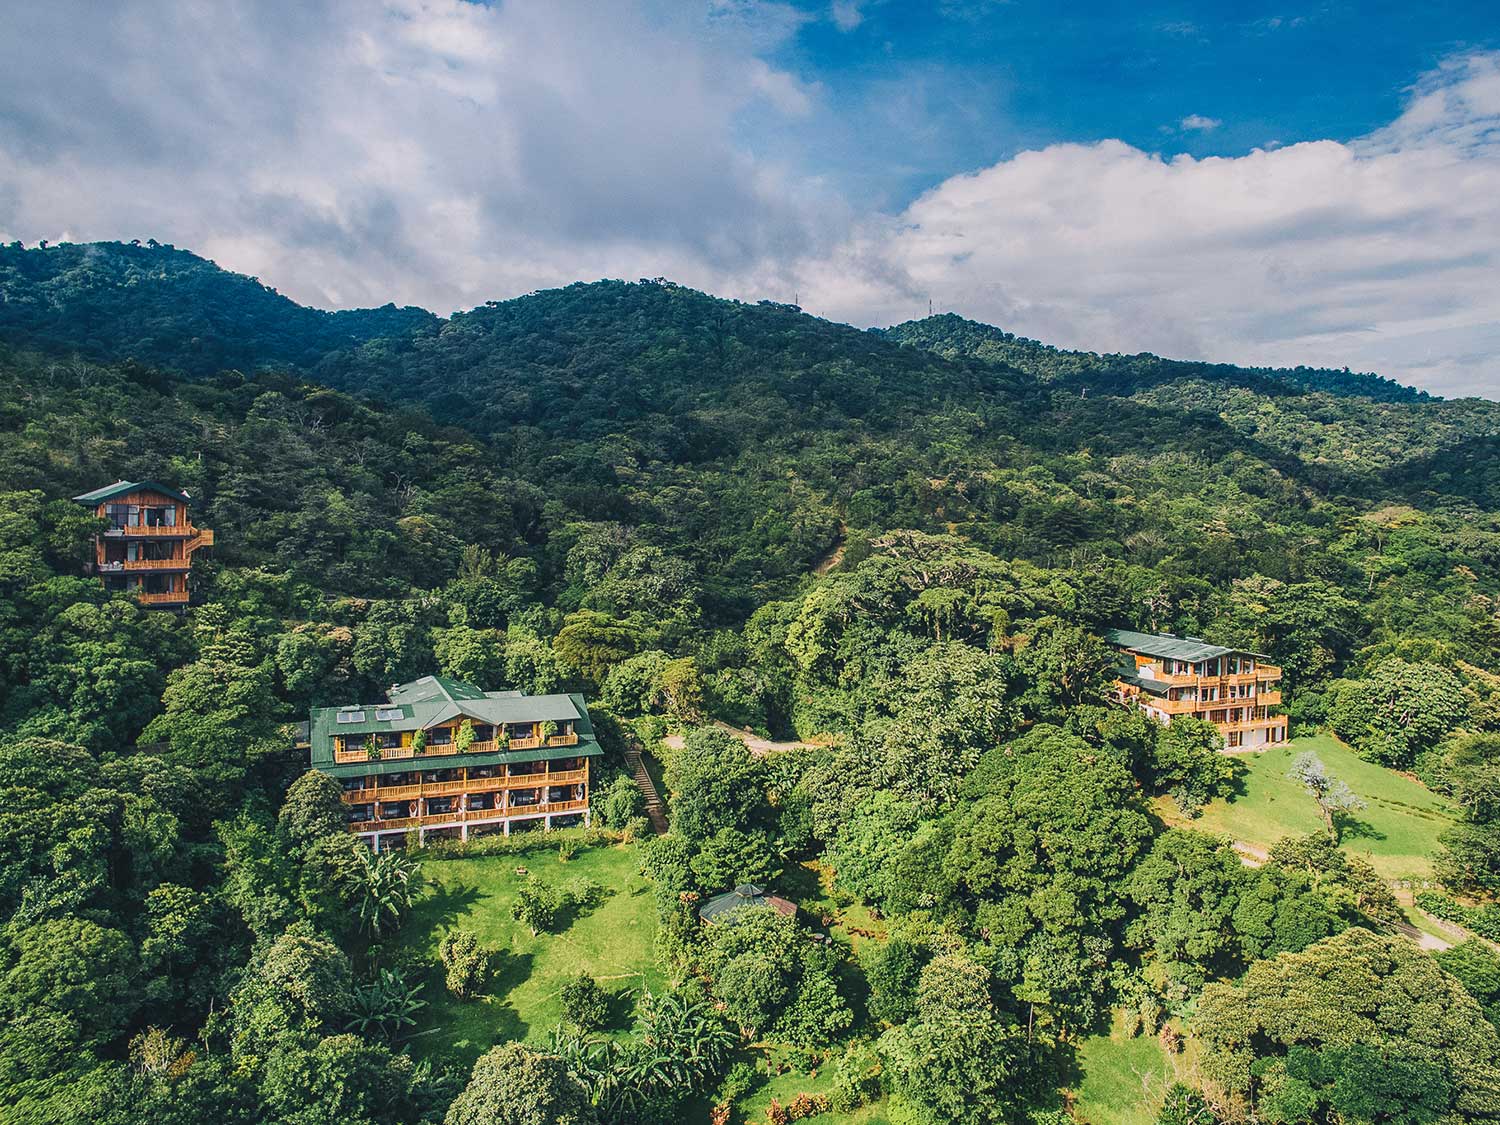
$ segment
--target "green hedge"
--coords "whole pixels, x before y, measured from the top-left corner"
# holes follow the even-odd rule
[[[408,848],[410,852],[423,858],[442,860],[475,858],[500,855],[516,855],[539,851],[554,851],[565,842],[574,842],[583,847],[599,847],[624,841],[627,833],[596,827],[577,827],[542,832],[533,830],[509,836],[494,834],[474,838],[467,841],[447,839],[433,840],[418,848]]]
[[[1468,907],[1447,895],[1425,890],[1414,897],[1417,907],[1436,917],[1462,926],[1476,934],[1492,941],[1500,941],[1500,904],[1491,903],[1480,907]]]

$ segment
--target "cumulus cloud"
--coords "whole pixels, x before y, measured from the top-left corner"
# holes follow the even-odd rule
[[[874,322],[923,312],[929,294],[943,307],[1065,346],[1277,365],[1316,364],[1377,371],[1440,391],[1500,397],[1500,285],[1500,55],[1473,55],[1452,61],[1414,87],[1407,110],[1388,127],[1355,143],[1311,142],[1229,158],[1160,157],[1117,141],[1029,150],[976,173],[947,179],[870,236],[887,286],[862,281],[831,301],[834,313]]]
[[[812,16],[798,7],[742,0],[592,4],[581,0],[511,0],[495,6],[451,0],[125,0],[107,6],[62,0],[0,11],[0,238],[156,238],[189,247],[325,308],[407,301],[443,312],[578,279],[664,275],[729,296],[787,298],[799,291],[808,310],[866,325],[923,315],[928,302],[1063,345],[1270,364],[1308,363],[1369,369],[1442,391],[1499,394],[1494,357],[1500,345],[1500,54],[1452,58],[1413,87],[1399,119],[1355,142],[1314,141],[1230,157],[1166,159],[1115,140],[1044,147],[944,181],[894,214],[857,213],[816,169],[791,167],[778,138],[830,111],[820,85],[773,61]]]
[[[742,115],[805,116],[816,91],[763,58],[801,19],[790,9],[722,3],[691,13],[679,4],[594,4],[571,0],[512,0],[494,7],[451,0],[229,2],[140,0],[107,6],[65,2],[12,6],[0,22],[0,231],[10,237],[82,239],[151,236],[197,250],[315,304],[347,306],[395,299],[447,310],[582,277],[669,274],[725,286],[840,237],[837,202],[804,182],[791,191],[774,159],[754,156],[735,137]]]
[[[1197,114],[1190,114],[1180,121],[1179,126],[1182,130],[1208,132],[1216,129],[1223,123],[1219,119]]]

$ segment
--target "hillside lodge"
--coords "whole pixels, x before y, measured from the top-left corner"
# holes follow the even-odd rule
[[[429,676],[389,688],[386,703],[317,709],[312,712],[309,733],[311,765],[341,782],[350,830],[379,851],[415,831],[421,841],[433,836],[464,839],[497,831],[509,835],[515,823],[544,829],[589,822],[589,760],[601,753],[581,694],[527,696],[515,691],[487,691],[447,677]]]
[[[1271,711],[1281,704],[1281,669],[1255,653],[1209,644],[1198,639],[1111,629],[1105,638],[1121,653],[1121,667],[1114,682],[1116,698],[1122,703],[1137,705],[1155,720],[1166,725],[1186,714],[1213,723],[1224,736],[1226,750],[1263,749],[1287,740],[1288,719]]]
[[[155,608],[183,608],[189,603],[188,578],[194,552],[214,544],[214,532],[193,526],[189,513],[190,497],[186,493],[150,481],[116,483],[74,497],[75,501],[93,510],[95,516],[109,525],[94,538],[94,558],[86,570],[101,577],[106,590],[131,592],[142,605]]]

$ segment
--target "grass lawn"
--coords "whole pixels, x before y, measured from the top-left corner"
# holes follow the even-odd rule
[[[657,991],[665,985],[653,959],[655,911],[648,882],[638,874],[638,846],[628,845],[587,848],[563,863],[554,841],[539,837],[537,847],[518,854],[466,859],[423,859],[422,869],[430,884],[401,932],[403,943],[432,965],[424,995],[428,1002],[411,1048],[420,1055],[446,1055],[465,1066],[494,1044],[515,1039],[541,1043],[561,1018],[560,990],[569,978],[585,969],[617,997],[613,1025],[621,1031],[629,1026],[635,995],[644,985]],[[510,915],[516,892],[525,877],[515,874],[519,866],[559,886],[578,878],[592,879],[611,893],[601,905],[563,922],[559,932],[534,936]],[[441,937],[454,927],[475,931],[483,944],[501,951],[489,996],[460,1003],[446,991],[437,950]]]
[[[1314,750],[1334,776],[1344,780],[1368,805],[1345,822],[1342,837],[1345,850],[1365,856],[1385,879],[1426,878],[1431,875],[1430,857],[1437,847],[1437,835],[1453,821],[1451,804],[1412,779],[1364,760],[1329,734],[1300,738],[1260,753],[1237,756],[1248,768],[1241,780],[1241,791],[1230,799],[1213,801],[1197,819],[1185,821],[1167,799],[1157,800],[1156,809],[1168,822],[1227,836],[1263,851],[1285,836],[1322,831],[1322,823],[1312,799],[1286,775],[1297,753]]]
[[[1089,1037],[1080,1044],[1078,1062],[1084,1076],[1076,1091],[1074,1111],[1077,1120],[1088,1125],[1153,1125],[1165,1090],[1175,1079],[1185,1060],[1168,1056],[1154,1036],[1127,1037],[1117,1032]]]

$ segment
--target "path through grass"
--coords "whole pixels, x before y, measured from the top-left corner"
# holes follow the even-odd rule
[[[1426,878],[1431,875],[1430,857],[1437,847],[1437,836],[1453,821],[1452,805],[1414,780],[1360,758],[1351,749],[1328,734],[1294,739],[1284,746],[1240,756],[1247,768],[1239,793],[1228,800],[1215,800],[1195,819],[1185,822],[1167,800],[1157,802],[1158,811],[1170,822],[1230,837],[1263,851],[1285,836],[1322,831],[1322,824],[1312,799],[1286,775],[1297,753],[1314,750],[1332,774],[1346,782],[1369,806],[1353,814],[1345,824],[1342,840],[1346,851],[1365,856],[1385,879]]]

